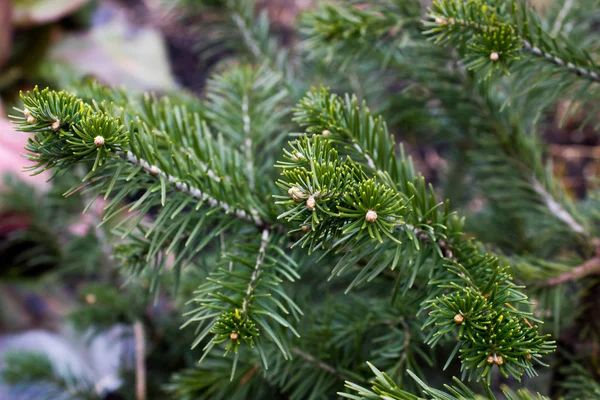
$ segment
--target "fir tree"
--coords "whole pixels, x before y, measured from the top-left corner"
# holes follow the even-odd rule
[[[13,118],[17,130],[33,133],[26,148],[33,174],[49,170],[57,177],[83,168],[83,179],[65,194],[85,193],[92,202],[100,196],[108,201],[102,226],[112,223],[114,262],[132,282],[149,281],[147,293],[159,296],[162,289],[179,300],[184,320],[180,335],[194,335],[188,343],[200,360],[176,371],[160,389],[177,399],[322,398],[378,399],[475,399],[479,398],[540,399],[547,397],[593,398],[599,391],[595,355],[585,351],[597,345],[598,321],[593,316],[599,261],[597,193],[582,201],[573,200],[553,174],[539,132],[557,101],[570,99],[570,114],[585,111],[584,125],[597,123],[600,75],[597,17],[585,12],[599,6],[598,0],[587,0],[539,15],[521,0],[437,0],[426,10],[417,2],[386,0],[325,5],[304,14],[301,21],[302,42],[284,51],[271,32],[267,14],[256,15],[253,2],[230,0],[192,6],[209,7],[221,16],[220,24],[204,26],[214,37],[201,51],[220,46],[236,57],[209,80],[202,100],[178,93],[161,96],[105,87],[93,82],[78,83],[68,92],[37,88],[22,95],[23,104]],[[420,174],[398,140],[444,145],[451,169],[435,187]],[[144,314],[143,303],[107,301],[108,312],[82,308],[73,318],[85,327],[103,323],[115,311],[132,324]],[[4,374],[12,382],[54,377],[51,367],[29,355]],[[554,383],[531,391],[525,388],[540,371],[554,374]],[[575,326],[581,346],[573,346],[562,333]],[[485,206],[477,212],[469,211],[469,201],[484,198]],[[38,365],[30,374],[18,374],[29,361]]]

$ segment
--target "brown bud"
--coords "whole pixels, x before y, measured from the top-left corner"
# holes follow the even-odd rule
[[[297,202],[301,202],[302,200],[301,195],[302,197],[303,193],[298,187],[294,186],[288,190],[288,194],[292,197],[293,200]]]
[[[448,22],[444,19],[439,17],[437,17],[436,16],[435,21],[438,25],[444,25]]]
[[[60,128],[61,124],[60,120],[57,120],[51,124],[51,127],[53,131],[57,131]]]
[[[531,353],[527,353],[526,355],[525,353],[525,357],[527,360],[531,360],[532,358],[532,357]]]
[[[326,129],[322,131],[322,135],[325,137],[329,136],[332,133],[328,130]]]
[[[498,365],[503,365],[504,361],[503,362],[503,357],[500,355],[499,355],[495,357],[495,363]]]
[[[376,221],[378,217],[377,213],[375,211],[371,210],[370,210],[366,213],[365,217],[366,221],[371,223]]]
[[[149,169],[150,174],[155,175],[156,175],[160,172],[159,171],[158,167],[154,166],[151,166]]]
[[[464,320],[464,316],[461,314],[456,314],[453,319],[456,324],[461,324]]]
[[[494,62],[498,61],[499,59],[499,54],[496,52],[492,52],[490,55],[490,60]]]
[[[487,363],[489,364],[493,364],[495,362],[494,357],[493,355],[489,355],[487,359]]]
[[[97,300],[96,296],[92,293],[90,293],[86,295],[85,298],[86,303],[91,304],[95,304]]]
[[[236,332],[232,332],[230,335],[230,339],[233,341],[237,340],[239,338],[239,334]]]
[[[313,211],[314,210],[316,206],[316,202],[313,196],[310,196],[306,201],[306,207],[311,211]]]
[[[310,226],[306,225],[303,225],[301,228],[302,231],[305,232],[309,232],[311,230]]]

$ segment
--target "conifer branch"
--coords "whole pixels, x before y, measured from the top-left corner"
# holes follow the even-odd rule
[[[310,363],[315,365],[319,368],[335,376],[344,381],[348,381],[350,379],[342,373],[338,372],[334,367],[317,359],[313,356],[305,352],[298,348],[293,348],[292,353],[297,355]]]
[[[598,83],[600,83],[600,73],[596,71],[577,65],[569,61],[564,60],[558,56],[553,54],[546,50],[543,50],[536,46],[531,44],[527,39],[523,39],[523,49],[530,53],[543,59],[550,63],[563,68],[570,72]]]
[[[572,281],[578,280],[585,277],[593,275],[600,275],[600,257],[595,257],[576,267],[569,271],[563,273],[556,277],[547,280],[543,285],[549,287],[558,285]]]
[[[248,312],[248,304],[255,288],[258,280],[262,271],[261,267],[264,260],[267,246],[269,241],[270,233],[269,229],[263,229],[261,237],[261,243],[259,248],[257,257],[255,265],[249,282],[246,291],[242,304],[242,313],[245,314]]]
[[[212,207],[220,207],[227,213],[229,213],[241,219],[259,226],[264,225],[256,210],[250,208],[248,212],[233,207],[225,202],[217,200],[204,193],[199,189],[192,186],[187,182],[183,182],[171,175],[167,174],[155,165],[151,165],[146,161],[139,158],[130,151],[126,153],[119,152],[118,155],[126,160],[133,165],[142,167],[145,172],[153,176],[159,176],[163,178],[167,181],[173,183],[176,189],[193,197],[201,201],[205,201]]]
[[[560,204],[553,198],[535,177],[532,180],[532,185],[534,189],[541,197],[551,213],[570,227],[574,231],[581,234],[585,234],[586,232],[585,228],[575,220],[571,214]]]

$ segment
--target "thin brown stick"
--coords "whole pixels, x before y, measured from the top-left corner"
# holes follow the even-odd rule
[[[545,282],[544,286],[554,286],[571,281],[573,281],[587,276],[600,274],[600,257],[594,257],[583,264],[569,271],[565,272],[558,276],[550,279]]]
[[[144,329],[141,322],[137,321],[134,325],[135,354],[136,368],[136,400],[146,400],[146,382],[145,357],[145,348]]]

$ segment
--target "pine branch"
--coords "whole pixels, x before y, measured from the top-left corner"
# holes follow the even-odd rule
[[[543,283],[543,286],[554,286],[573,281],[586,277],[593,275],[600,275],[600,257],[595,257],[591,259],[567,272],[565,272],[556,277],[549,279]]]
[[[528,40],[524,39],[523,42],[523,49],[539,57],[543,57],[547,62],[566,69],[572,73],[591,80],[600,83],[600,73],[596,71],[580,66],[577,66],[571,62],[561,59],[560,57],[531,44]]]
[[[318,360],[314,357],[298,348],[292,348],[292,352],[300,357],[305,360],[330,374],[334,375],[338,378],[345,381],[350,379],[343,374],[338,372],[335,368],[330,365]]]
[[[506,1],[492,5],[482,0],[466,3],[450,0],[439,0],[434,3],[430,15],[431,22],[425,22],[430,29],[425,33],[433,36],[436,42],[456,46],[463,55],[468,68],[486,70],[488,76],[496,69],[509,70],[511,63],[519,58],[519,52],[531,56],[532,60],[540,60],[553,65],[563,71],[594,82],[600,82],[600,68],[584,49],[576,48],[562,36],[557,37],[557,32],[546,32],[534,13],[528,9],[526,2]],[[559,13],[557,24],[566,17]],[[465,35],[464,30],[470,30],[471,35]]]
[[[130,151],[126,153],[116,153],[121,157],[125,159],[134,166],[139,166],[147,173],[152,176],[157,176],[168,182],[173,183],[175,188],[181,192],[189,195],[203,202],[207,202],[208,206],[222,208],[225,212],[243,220],[254,224],[261,227],[264,223],[258,215],[258,211],[250,208],[248,212],[241,210],[235,208],[225,202],[217,200],[204,193],[199,189],[192,186],[186,182],[184,182],[173,176],[167,174],[158,167],[149,163],[144,160],[139,158]],[[218,182],[221,181],[216,179],[209,173],[206,174]]]
[[[476,244],[461,237],[460,224],[452,223],[447,205],[445,210],[440,210],[431,189],[427,192],[422,178],[406,181],[412,168],[402,156],[397,162],[384,160],[389,169],[402,179],[392,188],[376,183],[351,158],[339,158],[338,154],[331,146],[335,143],[344,149],[344,140],[354,142],[356,137],[370,145],[369,154],[386,155],[390,144],[373,146],[380,134],[381,122],[374,123],[368,111],[322,91],[311,93],[301,104],[297,112],[297,118],[308,126],[308,132],[322,132],[309,138],[302,138],[291,144],[291,150],[286,151],[286,161],[278,164],[284,178],[279,181],[279,186],[287,191],[292,200],[279,202],[288,206],[288,211],[279,216],[299,224],[304,235],[296,244],[310,245],[309,252],[322,247],[339,252],[352,245],[354,253],[346,254],[331,273],[337,277],[364,258],[371,259],[348,288],[375,278],[387,265],[394,269],[402,251],[413,246],[419,258],[433,257],[431,274],[438,287],[427,306],[432,308],[426,327],[435,327],[427,342],[433,346],[447,333],[461,326],[460,331],[467,329],[463,322],[474,318],[472,327],[481,326],[477,319],[482,318],[487,326],[485,333],[477,328],[464,335],[459,332],[463,370],[471,376],[475,368],[480,368],[478,377],[489,376],[490,364],[497,364],[503,372],[518,378],[514,372],[515,364],[504,370],[504,357],[498,357],[499,353],[515,350],[522,343],[537,342],[543,355],[554,346],[538,335],[537,328],[530,323],[531,313],[519,311],[519,307],[526,306],[526,296],[518,292],[506,270],[496,258],[482,253]],[[488,339],[488,335],[503,335],[507,328],[520,332],[509,347]],[[418,237],[402,223],[407,219],[421,230]],[[516,357],[527,363],[532,358],[526,353],[520,356]],[[379,260],[384,249],[389,251],[389,259]],[[353,136],[354,127],[362,127],[361,135]],[[503,301],[494,305],[488,301],[489,296]],[[444,290],[450,290],[451,295],[439,296]],[[378,262],[379,266],[371,272],[369,267]],[[378,241],[382,243],[380,252],[374,244]],[[411,268],[418,270],[418,263]],[[488,343],[483,348],[479,343]],[[407,237],[399,236],[402,231]]]
[[[574,219],[572,215],[559,204],[546,190],[535,177],[532,180],[532,185],[534,189],[541,197],[544,201],[546,205],[551,213],[570,227],[574,231],[581,234],[585,234],[586,232],[585,228]]]
[[[261,237],[261,242],[256,261],[250,280],[247,287],[246,294],[244,297],[242,304],[242,313],[247,315],[248,309],[248,304],[254,291],[262,270],[261,267],[264,260],[265,256],[266,249],[269,241],[270,231],[267,229],[263,229]]]

